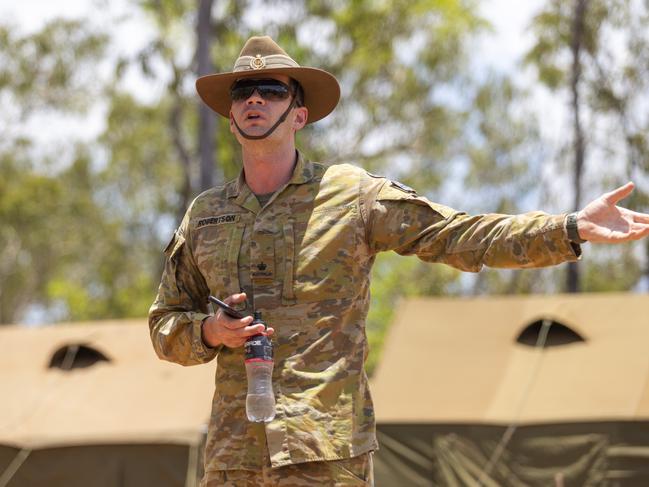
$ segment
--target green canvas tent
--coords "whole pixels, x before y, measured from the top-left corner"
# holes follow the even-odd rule
[[[380,449],[375,458],[377,487],[398,485],[489,486],[649,486],[649,296],[624,294],[582,294],[578,295],[497,297],[466,299],[411,299],[403,302],[396,313],[397,318],[386,339],[383,357],[371,382],[377,417]]]
[[[32,328],[13,326],[0,327],[0,485],[11,487],[143,487],[193,487],[202,467],[201,448],[209,415],[213,388],[214,364],[187,368],[160,361],[155,355],[150,342],[146,320],[83,323]]]

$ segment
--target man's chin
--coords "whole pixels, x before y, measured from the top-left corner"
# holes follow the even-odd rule
[[[243,132],[247,135],[254,137],[261,136],[265,135],[268,131],[268,127],[257,125],[252,125],[254,126],[242,127]]]
[[[258,143],[265,142],[272,138],[272,134],[266,137],[265,137],[267,130],[260,130],[242,129],[245,134],[249,137],[254,137],[252,138],[247,138],[238,133],[235,134],[240,144],[248,143],[246,144],[254,143]],[[261,138],[254,138],[259,137]]]
[[[248,133],[255,134],[262,134],[269,129],[268,128],[259,124],[252,124],[250,125],[242,128]]]

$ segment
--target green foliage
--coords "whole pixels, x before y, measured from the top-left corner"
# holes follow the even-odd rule
[[[145,290],[142,276],[132,275],[132,260],[128,255],[119,219],[98,205],[94,198],[99,182],[91,170],[89,157],[80,149],[71,166],[63,172],[53,175],[45,175],[33,169],[27,169],[30,165],[20,151],[15,148],[0,159],[0,167],[4,175],[0,189],[0,219],[3,223],[0,239],[2,265],[0,269],[0,322],[7,323],[18,319],[29,304],[36,302],[52,305],[64,311],[64,315],[52,317],[82,319],[140,315],[144,295],[148,302],[153,284],[150,276]]]
[[[0,157],[0,170],[4,176],[0,179],[0,282],[0,323],[12,322],[20,317],[30,304],[47,302],[48,282],[65,268],[64,260],[78,250],[69,245],[72,236],[76,235],[76,221],[70,218],[86,209],[84,199],[76,199],[73,195],[83,192],[89,193],[94,189],[75,173],[77,166],[73,165],[68,171],[60,172],[61,165],[56,153],[49,157],[39,157],[33,142],[21,133],[20,127],[11,119],[14,114],[24,121],[36,111],[54,110],[60,113],[78,112],[84,110],[97,92],[96,74],[87,70],[104,51],[107,39],[103,33],[92,30],[79,21],[55,20],[47,24],[38,32],[24,36],[8,25],[0,26],[0,93],[3,97],[6,117]]]
[[[538,154],[542,151],[538,123],[533,115],[521,109],[518,104],[526,94],[518,90],[508,79],[492,74],[476,91],[471,104],[471,110],[467,115],[467,127],[471,129],[470,143],[467,148],[467,155],[470,162],[464,184],[478,195],[483,209],[486,202],[490,210],[502,213],[513,213],[519,211],[520,196],[537,190],[541,167],[541,160]]]
[[[475,91],[467,114],[466,129],[469,135],[466,150],[468,165],[463,182],[462,200],[451,202],[469,213],[493,212],[507,214],[514,214],[539,207],[541,198],[540,181],[544,152],[539,130],[539,123],[534,115],[522,108],[521,101],[527,94],[518,88],[508,79],[492,73],[485,80]],[[474,294],[505,294],[549,291],[552,279],[538,277],[544,271],[516,270],[500,270],[484,268],[471,282],[470,292]]]
[[[36,173],[29,168],[29,162],[23,150],[15,146],[12,151],[0,155],[0,172],[4,175],[0,180],[0,236],[0,323],[10,322],[42,291],[45,283],[42,276],[50,275],[53,262],[58,252],[54,241],[50,240],[52,236],[57,234],[57,225],[50,211],[57,208],[49,206],[60,198],[63,190],[59,181]]]
[[[579,66],[582,120],[588,124],[585,130],[586,157],[584,174],[599,174],[597,182],[585,188],[583,202],[628,180],[635,180],[637,187],[635,194],[622,204],[645,212],[649,206],[649,188],[646,177],[649,166],[648,138],[649,128],[649,113],[646,109],[649,84],[649,4],[624,0],[588,0],[583,18],[582,48]],[[536,42],[525,58],[526,62],[535,68],[540,82],[553,91],[568,93],[573,74],[571,51],[576,3],[550,0],[533,20],[532,28],[536,35]],[[642,276],[638,243],[634,251],[628,250],[634,246],[615,249],[622,256],[615,266],[609,259],[601,260],[601,253],[593,251],[579,266],[585,273],[584,290],[615,290],[632,288]],[[567,150],[572,141],[566,136],[564,155],[574,157],[573,150]],[[620,172],[610,161],[627,161]]]
[[[142,306],[147,306],[155,280],[150,270],[143,267],[155,262],[144,258],[153,251],[133,244],[138,241],[141,230],[133,220],[124,221],[126,215],[119,211],[119,204],[114,200],[111,205],[101,201],[97,189],[103,186],[101,174],[93,169],[88,154],[80,152],[70,168],[58,177],[66,188],[65,199],[67,225],[71,226],[62,243],[64,251],[57,260],[57,271],[47,285],[47,301],[65,310],[65,318],[74,320],[142,316]],[[117,199],[117,193],[112,193],[113,198]]]
[[[107,116],[107,126],[99,141],[107,151],[108,159],[106,167],[101,173],[102,196],[106,198],[106,203],[118,207],[127,221],[145,226],[157,224],[157,215],[175,213],[177,207],[181,181],[181,165],[173,151],[167,120],[169,116],[170,104],[169,100],[162,100],[157,104],[150,106],[140,104],[129,94],[117,92],[113,94]],[[150,227],[147,231],[149,238],[155,229]]]
[[[592,263],[585,268],[583,292],[602,292],[627,291],[633,288],[642,276],[643,270],[638,264],[638,256],[634,254],[635,250],[633,246],[626,245],[621,247],[596,247],[588,250],[592,255]]]
[[[343,88],[343,100],[326,127],[327,135],[316,128],[304,142],[308,149],[324,145],[329,159],[355,161],[373,172],[387,172],[408,182],[416,173],[418,186],[423,191],[437,187],[442,180],[445,163],[454,156],[455,140],[461,137],[462,113],[441,95],[454,92],[466,79],[466,46],[469,39],[483,29],[484,23],[475,15],[473,2],[449,1],[426,1],[344,2],[333,2],[329,8],[313,7],[311,22],[326,24],[333,20],[333,32],[325,41],[330,45],[322,54],[305,52],[300,60],[304,64],[321,66],[335,74],[341,81]]]
[[[105,34],[92,29],[82,21],[74,20],[57,20],[47,23],[39,32],[21,37],[14,28],[0,25],[0,92],[10,92],[14,100],[19,106],[24,116],[36,109],[51,108],[67,112],[78,112],[86,108],[93,96],[97,94],[97,73],[90,69],[103,54],[107,43],[107,38]]]

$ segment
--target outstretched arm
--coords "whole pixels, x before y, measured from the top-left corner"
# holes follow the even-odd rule
[[[610,192],[604,194],[590,203],[577,214],[577,225],[579,236],[588,241],[595,243],[618,243],[640,239],[649,235],[649,214],[635,212],[625,208],[616,206],[618,202],[628,196],[634,190],[634,184],[630,182]]]
[[[503,268],[526,268],[541,267],[579,260],[580,247],[571,244],[566,233],[566,214],[550,215],[540,212],[531,212],[519,215],[488,214],[472,216],[435,203],[396,183],[368,175],[366,189],[361,192],[366,198],[362,212],[366,210],[366,237],[370,251],[374,253],[393,250],[402,255],[415,255],[427,262],[445,263],[463,271],[478,272],[484,266]]]

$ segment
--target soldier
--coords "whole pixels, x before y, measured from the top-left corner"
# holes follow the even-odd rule
[[[618,242],[642,238],[649,233],[649,216],[615,206],[634,189],[631,183],[599,198],[574,215],[550,215],[540,212],[512,216],[492,214],[471,216],[420,197],[413,189],[347,164],[328,166],[307,160],[295,147],[295,132],[329,114],[337,104],[340,92],[337,80],[326,71],[300,66],[268,37],[253,37],[246,42],[231,72],[206,76],[197,80],[197,91],[205,103],[230,121],[231,131],[242,146],[243,168],[239,178],[200,194],[192,203],[166,250],[166,265],[149,320],[152,343],[160,358],[185,365],[200,364],[217,358],[215,391],[205,453],[205,476],[201,485],[372,485],[372,453],[377,447],[373,406],[363,365],[368,352],[364,327],[369,304],[369,275],[377,252],[392,250],[476,273],[484,266],[516,268],[547,266],[579,259],[581,242]],[[262,331],[263,325],[250,326],[252,318],[230,319],[220,311],[210,314],[207,299],[210,292],[251,315],[257,309],[274,328],[275,362],[273,385],[278,409],[274,421],[265,424],[248,422],[245,412],[246,381],[243,347],[246,338]]]

